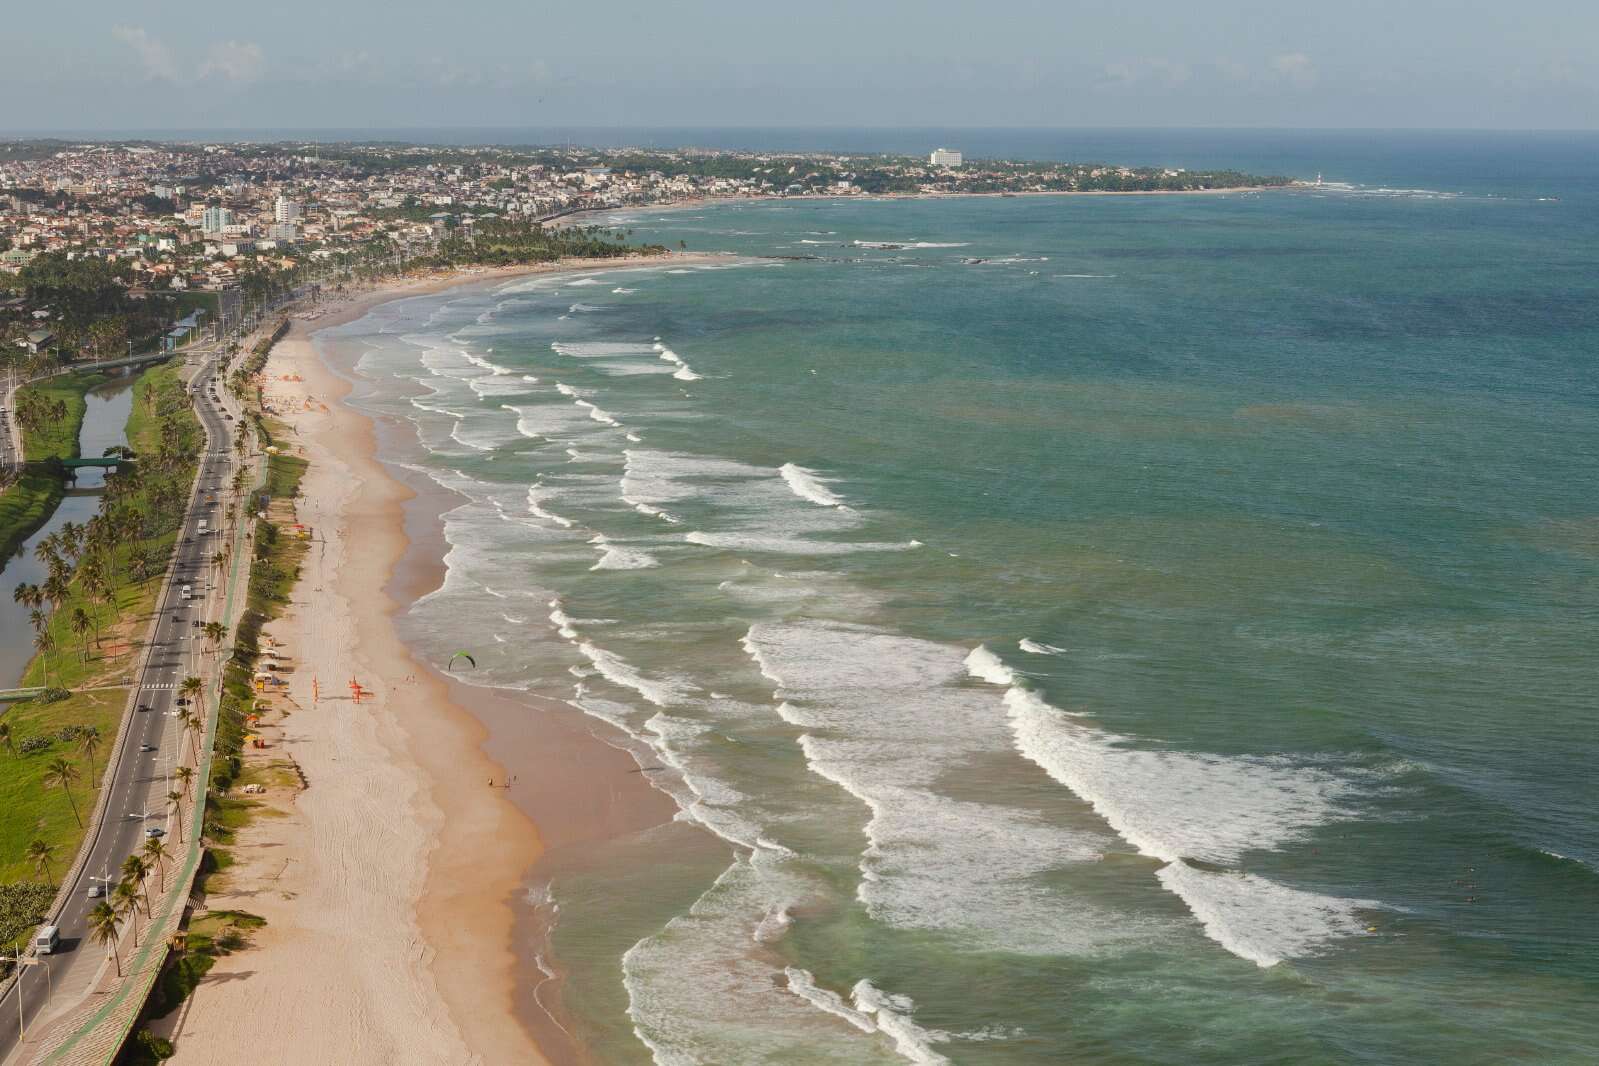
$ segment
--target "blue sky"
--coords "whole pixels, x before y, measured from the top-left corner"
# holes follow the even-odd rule
[[[1599,124],[1599,3],[1594,0],[1139,0],[985,0],[807,0],[803,3],[637,0],[554,4],[521,0],[333,0],[240,5],[192,0],[80,0],[72,4],[28,4],[7,13],[0,73],[0,130],[469,126],[1171,126],[1593,128]]]

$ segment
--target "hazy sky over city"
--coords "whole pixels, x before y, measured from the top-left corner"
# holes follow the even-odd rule
[[[0,76],[0,130],[54,129],[636,125],[867,126],[1175,126],[1593,128],[1599,123],[1599,8],[1594,0],[1370,0],[1285,3],[1280,0],[985,0],[810,0],[803,4],[710,0],[626,0],[557,4],[508,0],[326,0],[227,5],[195,0],[83,0],[69,5],[25,4],[8,11]]]

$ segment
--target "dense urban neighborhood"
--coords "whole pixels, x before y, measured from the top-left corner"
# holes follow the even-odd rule
[[[485,228],[511,239],[483,252],[484,262],[614,253],[625,236],[588,227],[575,237],[571,218],[590,210],[673,204],[707,198],[750,197],[1192,191],[1283,184],[1285,180],[1228,172],[964,160],[958,150],[939,148],[927,158],[706,151],[561,148],[444,148],[398,144],[361,145],[17,141],[0,144],[0,334],[8,363],[36,357],[103,357],[129,346],[180,345],[197,333],[212,335],[266,298],[333,270],[380,273],[443,254],[454,264],[473,257]]]

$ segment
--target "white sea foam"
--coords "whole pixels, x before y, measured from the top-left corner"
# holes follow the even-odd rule
[[[599,544],[602,554],[598,561],[589,570],[633,570],[658,567],[660,563],[655,557],[643,550],[615,545],[601,538]]]
[[[1249,851],[1274,850],[1300,838],[1311,828],[1351,814],[1346,807],[1353,787],[1328,773],[1282,760],[1139,749],[1129,739],[1094,728],[1078,717],[1063,713],[1029,690],[1012,685],[1003,696],[1019,751],[1088,803],[1136,850],[1169,863],[1160,873],[1161,883],[1181,897],[1216,942],[1266,967],[1359,929],[1352,919],[1338,918],[1368,904],[1298,891],[1255,877],[1221,877],[1190,870],[1185,858],[1232,865]],[[1293,915],[1266,922],[1249,913],[1254,902],[1268,902],[1280,913],[1293,909]]]
[[[655,343],[652,348],[657,351],[661,360],[674,364],[678,368],[672,375],[675,379],[691,381],[702,380],[702,376],[694,372],[685,361],[670,349],[659,343]]]
[[[588,359],[627,356],[638,356],[651,354],[656,350],[652,345],[643,343],[615,341],[594,341],[580,342],[559,341],[551,343],[551,349],[561,355],[578,359]]]
[[[915,1004],[907,997],[886,993],[876,988],[869,980],[861,979],[851,991],[855,1009],[863,1014],[871,1016],[880,1030],[892,1038],[899,1053],[920,1066],[944,1066],[951,1061],[935,1050],[933,1044],[950,1041],[950,1035],[943,1031],[926,1029],[914,1024],[910,1016]]]
[[[485,376],[468,381],[467,386],[475,395],[487,397],[524,394],[530,391],[525,383],[518,377],[505,377]]]
[[[1037,655],[1052,655],[1063,654],[1066,649],[1056,646],[1023,638],[1017,643],[1021,651]]]
[[[636,288],[617,287],[612,289],[612,292],[616,294],[632,294],[638,291]]]
[[[552,624],[556,626],[558,634],[568,640],[577,640],[577,633],[573,626],[573,619],[567,615],[562,607],[559,597],[549,600],[550,610],[548,616]]]
[[[535,516],[555,523],[563,528],[571,528],[574,524],[572,520],[549,511],[542,506],[543,500],[547,498],[550,491],[541,485],[535,484],[527,489],[527,510]]]
[[[961,683],[966,675],[962,649],[857,625],[816,621],[755,624],[742,642],[760,672],[775,684],[780,718],[803,731],[799,743],[811,770],[860,800],[868,813],[857,894],[873,919],[903,928],[936,930],[955,935],[981,948],[1031,954],[1089,954],[1148,935],[1148,928],[1046,887],[1046,873],[1097,860],[1108,837],[1051,823],[1029,810],[957,798],[939,789],[947,771],[1010,751],[1010,739],[992,695]]]
[[[531,403],[527,404],[504,405],[504,409],[517,414],[516,429],[521,436],[532,439],[542,439],[557,442],[572,440],[598,431],[591,427],[585,412],[563,403]]]
[[[803,555],[839,555],[863,552],[894,552],[911,550],[922,545],[918,541],[894,542],[821,541],[802,537],[791,537],[744,533],[696,531],[683,534],[686,542],[704,546],[731,550]]]
[[[870,241],[856,240],[852,242],[855,246],[870,249],[934,249],[967,247],[970,242],[937,242],[915,241]]]
[[[583,400],[574,400],[575,405],[588,411],[589,417],[593,420],[612,427],[620,427],[621,423],[609,414],[591,402]]]
[[[790,463],[786,463],[778,469],[782,477],[797,496],[824,507],[836,507],[843,506],[843,500],[830,490],[815,471]]]
[[[879,1030],[871,1015],[854,1009],[839,993],[819,987],[811,973],[801,968],[790,966],[784,969],[788,990],[819,1009],[843,1019],[863,1032],[873,1033]]]
[[[1211,938],[1233,953],[1266,969],[1287,959],[1319,955],[1341,938],[1364,935],[1367,928],[1357,912],[1379,908],[1376,902],[1327,896],[1294,889],[1254,875],[1235,872],[1209,872],[1178,861],[1163,867],[1155,874],[1162,884],[1185,902]]]
[[[1015,683],[1015,674],[998,657],[985,646],[980,644],[969,653],[965,660],[966,669],[973,677],[993,684],[1005,686]]]
[[[1141,852],[1168,861],[1195,858],[1217,863],[1232,863],[1249,850],[1271,850],[1300,838],[1307,829],[1347,815],[1345,806],[1353,787],[1326,772],[1277,759],[1220,756],[1200,753],[1145,750],[1131,746],[1132,740],[1089,726],[1083,719],[1059,711],[1028,690],[1012,686],[1003,697],[1021,751],[1095,807],[1118,833]]]
[[[507,375],[513,373],[511,369],[494,363],[465,350],[460,350],[459,354],[472,364],[482,369],[487,370],[496,375]]]
[[[589,286],[603,284],[600,280],[594,277],[584,277],[569,281],[564,283],[570,287]]]
[[[622,957],[622,973],[635,1032],[651,1051],[658,1066],[698,1066],[709,1063],[801,1062],[845,1066],[882,1061],[885,1056],[870,1045],[875,1038],[839,1012],[824,1010],[791,990],[781,962],[755,936],[761,919],[773,906],[784,907],[787,879],[772,869],[757,870],[752,862],[741,858],[728,867],[686,913],[673,918],[658,932],[634,944]]]
[[[599,673],[614,684],[634,691],[653,704],[664,707],[690,699],[696,689],[690,684],[678,679],[655,679],[647,678],[618,655],[586,641],[580,641],[577,647]]]

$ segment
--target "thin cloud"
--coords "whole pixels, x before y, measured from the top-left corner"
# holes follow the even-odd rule
[[[1173,88],[1186,84],[1193,77],[1191,68],[1183,63],[1161,58],[1149,58],[1104,65],[1097,85],[1104,87],[1123,88],[1144,85],[1154,85]]]
[[[181,80],[178,65],[169,48],[162,42],[140,27],[119,26],[112,29],[113,35],[126,44],[135,52],[147,76],[153,79],[176,83]]]
[[[237,85],[253,83],[261,78],[266,66],[264,50],[257,43],[232,40],[212,43],[206,51],[204,60],[196,67],[184,68],[168,44],[141,27],[119,26],[112,29],[113,35],[134,51],[147,77],[153,80],[181,86],[208,79],[212,79]]]
[[[1270,65],[1275,74],[1298,88],[1307,89],[1314,86],[1318,78],[1318,73],[1312,59],[1303,52],[1292,52],[1279,55],[1272,59]]]
[[[260,46],[254,42],[229,41],[212,44],[199,71],[200,78],[217,77],[235,84],[247,84],[260,79],[265,67],[265,56]]]

